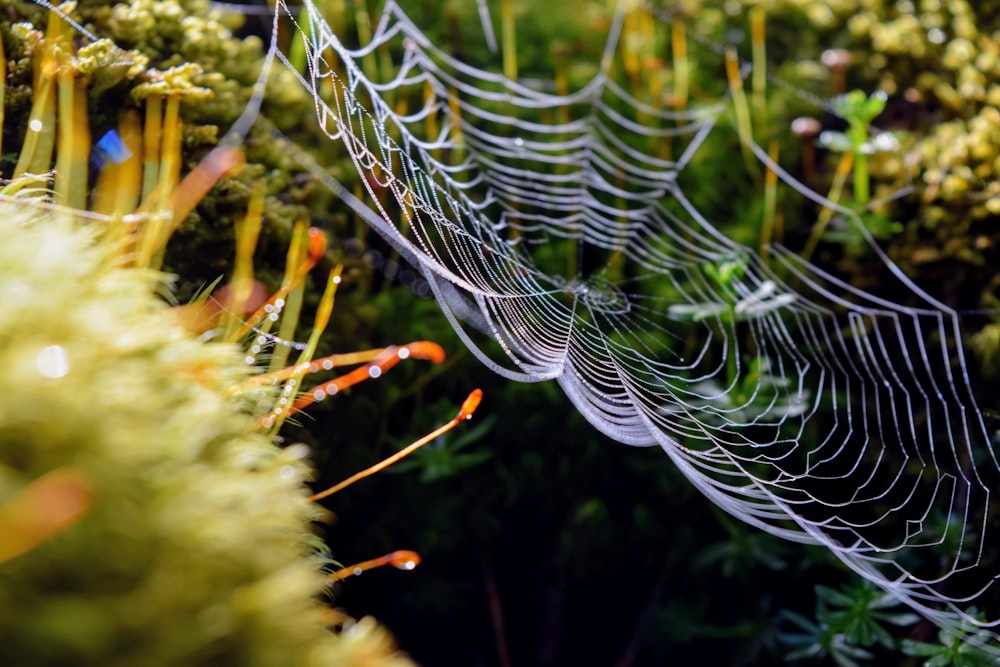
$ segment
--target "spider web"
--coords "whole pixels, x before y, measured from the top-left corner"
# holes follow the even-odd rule
[[[590,423],[615,440],[637,446],[660,446],[695,486],[732,516],[786,539],[825,546],[855,571],[948,630],[971,634],[1000,624],[995,614],[982,619],[969,610],[996,608],[996,516],[990,492],[1000,478],[994,451],[969,384],[956,313],[921,290],[887,258],[851,211],[836,209],[863,236],[893,282],[877,295],[862,291],[777,244],[764,254],[731,241],[689,201],[680,182],[729,103],[724,97],[684,112],[666,110],[636,100],[611,75],[623,16],[617,13],[598,72],[583,88],[563,95],[464,64],[439,48],[390,0],[367,44],[351,49],[334,34],[312,1],[301,4],[308,21],[279,1],[270,56],[293,66],[277,45],[280,28],[290,22],[304,42],[307,66],[301,81],[315,100],[317,118],[331,142],[338,142],[355,167],[369,196],[363,202],[323,171],[318,175],[424,274],[446,316],[473,353],[498,374],[517,381],[555,380]],[[748,149],[798,195],[837,208],[802,186],[750,141]],[[492,354],[484,339],[497,342],[502,352]]]

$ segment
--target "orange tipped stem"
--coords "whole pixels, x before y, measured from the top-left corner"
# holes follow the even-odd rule
[[[459,424],[470,419],[482,400],[482,393],[481,389],[475,389],[465,400],[458,414],[450,421],[380,462],[362,471],[323,491],[312,496],[310,500],[317,501],[336,493],[367,477],[379,472],[403,459],[425,445],[451,430]]]
[[[277,428],[285,418],[345,389],[369,379],[376,379],[396,365],[400,361],[410,357],[429,360],[436,364],[444,361],[445,351],[437,344],[426,341],[419,341],[403,346],[392,346],[383,349],[344,355],[333,355],[318,360],[304,361],[299,364],[251,378],[239,386],[236,391],[270,382],[282,381],[320,370],[331,370],[334,366],[334,360],[349,360],[343,363],[359,363],[370,357],[370,362],[348,373],[320,385],[297,397],[290,408],[279,406],[260,420],[260,425],[265,428]]]
[[[219,146],[214,149],[188,174],[184,178],[173,193],[171,208],[173,216],[173,225],[177,227],[193,211],[195,207],[221,179],[242,167],[245,162],[244,154],[238,149],[228,146]],[[254,214],[248,211],[248,217]],[[255,201],[252,196],[251,205]]]
[[[270,383],[280,382],[297,375],[303,375],[332,370],[335,368],[371,362],[383,355],[395,354],[398,359],[411,358],[428,360],[440,364],[445,358],[444,349],[435,343],[427,341],[418,341],[400,347],[380,348],[358,352],[335,354],[290,366],[272,373],[266,373],[249,378],[239,385],[237,391]],[[380,370],[387,370],[392,365],[380,364]]]
[[[345,567],[328,575],[329,582],[334,582],[342,580],[352,576],[357,576],[368,570],[387,565],[403,570],[412,570],[420,563],[421,557],[417,552],[410,550],[398,550],[377,558],[364,561],[351,566]]]
[[[51,472],[35,480],[16,496],[0,507],[0,564],[34,548],[51,537],[61,532],[81,518],[90,506],[91,496],[88,486],[81,475],[72,470],[60,469]]]
[[[411,357],[425,359],[439,364],[444,358],[444,350],[435,344],[424,341],[400,347],[391,346],[382,350],[368,363],[361,367],[327,382],[298,397],[287,414],[294,414],[317,402],[368,379],[376,379],[392,368],[401,360]],[[264,425],[271,426],[277,415],[270,415],[264,418]],[[292,373],[289,377],[296,375]]]

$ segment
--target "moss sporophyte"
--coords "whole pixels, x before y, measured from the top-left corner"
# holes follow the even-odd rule
[[[72,26],[52,11],[44,34],[25,25],[4,30],[4,52],[33,64],[31,104],[15,129],[11,115],[3,119],[8,137],[23,132],[15,163],[0,189],[0,402],[0,643],[5,664],[411,665],[376,622],[348,620],[321,600],[330,583],[384,564],[411,570],[421,557],[405,549],[326,574],[313,524],[328,515],[314,500],[347,485],[314,495],[307,484],[312,476],[305,445],[279,446],[278,430],[288,416],[365,379],[376,378],[407,357],[441,362],[445,352],[431,341],[315,358],[320,336],[329,320],[342,269],[331,269],[306,343],[294,342],[298,312],[288,312],[326,249],[325,234],[302,221],[294,225],[283,282],[272,296],[254,277],[252,260],[263,217],[263,188],[258,188],[236,230],[236,254],[229,284],[182,306],[169,306],[170,277],[159,270],[171,235],[211,188],[242,170],[245,160],[239,148],[217,147],[184,174],[182,106],[213,93],[193,83],[201,70],[188,64],[153,72],[143,57],[102,39],[74,52]],[[121,81],[130,84],[133,104],[94,142],[89,102]],[[360,367],[301,393],[306,376],[351,365]],[[480,398],[477,390],[455,418],[407,451],[470,418]],[[0,84],[0,108],[7,108],[9,87]],[[275,368],[258,368],[266,352]]]

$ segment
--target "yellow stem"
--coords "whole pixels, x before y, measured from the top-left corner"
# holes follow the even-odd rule
[[[113,212],[120,215],[135,210],[139,203],[141,197],[142,175],[140,158],[142,141],[142,129],[141,122],[138,112],[131,110],[126,110],[119,121],[119,135],[122,142],[130,151],[132,155],[120,164],[115,165],[117,173],[117,186],[113,194],[114,199]]]
[[[739,59],[734,48],[728,47],[725,55],[727,76],[732,93],[734,109],[736,115],[737,127],[740,137],[740,143],[747,172],[755,178],[759,173],[756,162],[750,149],[750,145],[753,141],[753,136],[748,102],[744,90],[740,69]]]
[[[639,42],[641,38],[640,29],[636,25],[638,17],[639,8],[631,8],[626,10],[623,18],[622,35],[622,64],[631,85],[632,89],[637,89],[640,82]]]
[[[765,34],[766,36],[766,10],[760,6],[756,6],[751,9],[750,17],[751,23],[752,63],[753,67],[752,80],[752,91],[754,110],[754,118],[758,132],[763,134],[765,130],[767,121],[766,110],[766,93],[767,71]]]
[[[295,226],[291,245],[286,260],[286,278],[288,286],[283,297],[285,302],[279,325],[279,337],[287,341],[294,339],[296,329],[304,297],[304,274],[300,276],[303,263],[300,259],[306,252],[308,241],[307,233],[308,227],[305,221],[298,221]],[[285,346],[277,346],[274,351],[270,360],[269,371],[275,371],[287,365],[287,361],[290,350]],[[292,269],[291,277],[287,276],[288,268]]]
[[[27,173],[38,174],[46,172],[50,167],[54,137],[55,111],[55,80],[56,64],[48,49],[44,49],[33,85],[33,100],[25,136],[13,174],[14,179]]]
[[[81,211],[86,208],[87,202],[88,163],[90,146],[90,134],[86,103],[86,81],[77,80],[71,66],[66,63],[60,67],[57,75],[58,89],[58,125],[56,165],[56,172],[54,180],[55,203]]]
[[[505,77],[513,81],[518,78],[518,70],[516,44],[516,27],[514,5],[513,0],[501,0],[501,13],[503,52],[503,72]]]
[[[825,206],[821,211],[813,228],[807,243],[800,255],[805,262],[810,260],[834,213],[834,209],[830,206]],[[845,152],[838,165],[827,198],[831,203],[837,203],[841,198],[847,178],[851,171],[854,154],[850,152]]]
[[[141,267],[156,269],[161,267],[167,243],[177,223],[172,208],[174,204],[174,192],[179,179],[181,142],[180,95],[171,94],[167,96],[162,115],[162,125],[159,132],[155,133],[160,142],[157,152],[160,158],[157,168],[157,178],[155,184],[140,206],[152,214],[144,228],[137,263]],[[147,105],[154,101],[159,100],[161,96],[154,95],[147,99]]]
[[[143,132],[143,171],[141,201],[146,201],[152,194],[159,179],[160,159],[160,154],[162,139],[162,97],[158,95],[150,95],[145,102],[145,122]]]
[[[674,71],[674,106],[678,109],[686,108],[688,101],[689,82],[688,75],[688,60],[687,56],[686,35],[683,24],[679,20],[675,20],[671,25],[671,40]]]
[[[342,266],[339,265],[330,271],[326,287],[317,308],[312,331],[305,350],[300,354],[297,364],[292,367],[296,371],[287,377],[288,382],[292,384],[287,385],[288,393],[292,394],[300,384],[301,378],[311,370],[311,362],[318,346],[320,338],[326,327],[332,314],[337,288],[341,281]],[[277,432],[290,412],[284,410],[275,416],[272,425],[272,432]],[[296,313],[294,319],[298,319]]]
[[[266,191],[265,182],[260,178],[253,184],[246,214],[236,222],[235,229],[236,251],[231,283],[234,289],[232,316],[228,318],[225,340],[232,340],[231,336],[237,331],[242,322],[240,317],[252,290],[254,278],[253,257],[262,225]]]
[[[770,246],[775,237],[779,232],[776,211],[778,174],[768,167],[765,177],[764,200],[764,214],[762,224],[760,243],[760,254],[763,261],[767,263],[769,258]],[[768,154],[772,162],[777,163],[779,147],[779,141],[770,141]]]
[[[461,126],[461,109],[457,92],[454,88],[450,88],[448,101],[450,114],[452,123],[452,140],[453,150],[451,156],[451,160],[452,164],[459,164],[465,159],[465,141]]]

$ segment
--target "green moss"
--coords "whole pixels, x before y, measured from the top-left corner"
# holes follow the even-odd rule
[[[393,653],[381,631],[367,621],[341,636],[327,631],[321,599],[324,583],[311,525],[322,513],[309,499],[303,446],[280,448],[256,427],[257,419],[246,408],[268,398],[267,392],[233,397],[231,388],[249,373],[238,347],[200,341],[180,327],[173,312],[152,293],[163,286],[162,275],[117,267],[110,245],[92,241],[93,229],[79,229],[37,209],[8,202],[0,203],[0,291],[6,296],[0,315],[0,504],[12,501],[34,481],[55,470],[74,471],[89,491],[89,508],[79,521],[35,548],[0,565],[0,642],[8,665],[276,665],[409,664]],[[61,351],[55,366],[44,356],[53,349]]]

